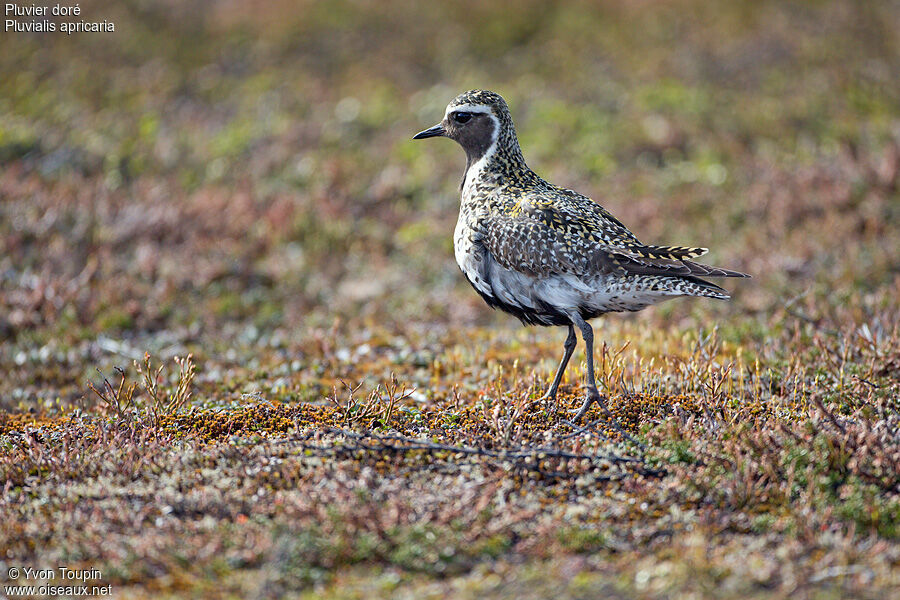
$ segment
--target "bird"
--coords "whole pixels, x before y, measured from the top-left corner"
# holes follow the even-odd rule
[[[669,298],[691,296],[728,300],[728,291],[702,278],[749,277],[745,273],[698,263],[694,260],[707,252],[706,248],[644,244],[617,218],[595,201],[577,192],[550,183],[536,174],[525,162],[508,105],[499,94],[486,90],[469,90],[450,101],[441,122],[412,136],[416,140],[443,136],[457,142],[466,153],[466,166],[460,186],[461,204],[453,239],[456,262],[470,284],[489,306],[517,317],[525,325],[568,327],[563,354],[550,386],[540,400],[555,402],[561,380],[577,343],[575,328],[580,331],[586,350],[586,396],[573,418],[576,424],[595,402],[606,408],[596,384],[594,369],[594,333],[589,321],[610,312],[635,312]]]

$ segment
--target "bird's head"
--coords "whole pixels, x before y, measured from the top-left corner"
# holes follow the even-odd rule
[[[440,136],[452,139],[459,143],[466,152],[470,161],[477,160],[492,151],[500,137],[510,136],[514,139],[515,135],[508,107],[504,99],[498,94],[484,90],[472,90],[461,94],[448,104],[443,120],[438,124],[416,134],[412,139],[421,139]]]

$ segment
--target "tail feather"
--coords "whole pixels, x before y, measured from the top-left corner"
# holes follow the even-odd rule
[[[749,278],[750,275],[740,272],[722,268],[701,264],[687,260],[682,261],[691,271],[691,275],[706,277],[726,277]]]
[[[702,256],[709,251],[705,248],[695,248],[675,246],[662,246],[634,244],[611,247],[607,249],[636,260],[653,264],[667,265]]]
[[[695,262],[689,259],[701,256],[707,252],[707,248],[693,248],[669,246],[648,246],[610,247],[601,247],[597,255],[599,265],[610,260],[617,266],[622,267],[632,273],[650,275],[672,275],[710,277],[736,277],[745,278],[750,276],[745,273]]]
[[[731,299],[728,291],[717,285],[694,276],[678,277],[680,281],[677,285],[678,290],[685,292],[685,295],[691,296],[706,297],[725,300]]]
[[[724,300],[731,299],[728,291],[714,284],[697,277],[689,276],[670,276],[662,275],[640,276],[629,275],[624,279],[626,292],[622,295],[630,299],[619,303],[620,308],[614,309],[631,311],[640,310],[647,306],[661,302],[672,298],[685,296],[710,298]]]
[[[704,255],[708,252],[707,248],[697,247],[699,248],[676,246],[664,246],[649,245],[638,248],[631,248],[646,258],[669,260],[685,260],[699,257]]]
[[[745,273],[698,263],[688,260],[657,259],[644,257],[636,258],[629,256],[622,256],[620,253],[619,257],[607,255],[617,267],[623,268],[630,273],[646,275],[665,275],[691,277],[734,277],[745,278],[750,276]]]

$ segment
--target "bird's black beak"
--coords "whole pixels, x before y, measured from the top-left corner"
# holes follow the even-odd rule
[[[441,124],[437,124],[437,125],[422,131],[413,136],[414,140],[427,138],[439,136],[443,136],[445,134],[445,130]]]

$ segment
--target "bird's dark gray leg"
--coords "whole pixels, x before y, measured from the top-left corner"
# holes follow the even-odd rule
[[[593,331],[590,325],[585,321],[581,317],[578,313],[571,313],[570,316],[575,324],[581,331],[585,346],[587,365],[587,395],[584,403],[574,416],[572,420],[575,424],[585,415],[587,411],[594,402],[603,402],[596,385],[594,370],[593,341]]]
[[[544,401],[551,401],[555,400],[557,392],[566,368],[576,346],[577,340],[573,325],[568,325],[568,335],[564,343],[564,353],[552,383],[547,391],[539,400]]]

